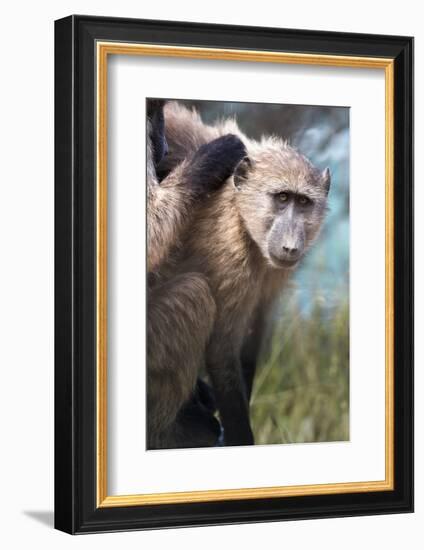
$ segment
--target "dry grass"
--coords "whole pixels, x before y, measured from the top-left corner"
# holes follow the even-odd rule
[[[270,335],[265,343],[254,385],[251,403],[251,418],[257,444],[316,442],[331,441],[343,441],[349,439],[349,309],[347,303],[341,303],[330,309],[317,298],[312,309],[307,315],[302,314],[297,299],[293,297],[282,301]]]

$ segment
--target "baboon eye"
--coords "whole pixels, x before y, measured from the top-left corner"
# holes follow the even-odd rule
[[[298,199],[299,204],[304,205],[310,204],[311,200],[304,196],[299,196]]]
[[[289,198],[287,193],[283,192],[278,194],[278,198],[281,202],[285,202],[288,201],[288,197]]]

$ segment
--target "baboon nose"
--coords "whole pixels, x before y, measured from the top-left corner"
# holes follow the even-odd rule
[[[290,256],[294,256],[297,255],[298,251],[298,248],[286,247],[284,245],[283,249],[284,253]]]

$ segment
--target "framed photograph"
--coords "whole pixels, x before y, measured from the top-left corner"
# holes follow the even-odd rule
[[[403,37],[76,16],[55,22],[55,527],[72,534],[125,530],[405,512],[413,511],[413,38]]]

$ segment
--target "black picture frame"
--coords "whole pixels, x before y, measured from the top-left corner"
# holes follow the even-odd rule
[[[413,39],[409,37],[356,34],[300,30],[141,20],[73,15],[55,22],[55,528],[72,534],[137,529],[207,525],[408,512],[413,511]],[[95,87],[96,83],[96,43],[100,40],[261,51],[386,58],[394,60],[394,320],[394,490],[386,491],[155,505],[106,507],[97,507],[96,454],[96,149],[95,141],[96,123]]]

